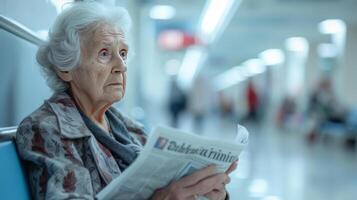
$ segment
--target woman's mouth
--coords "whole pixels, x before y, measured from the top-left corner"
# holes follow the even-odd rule
[[[107,85],[110,86],[120,86],[118,85],[122,86],[122,83],[111,83]]]

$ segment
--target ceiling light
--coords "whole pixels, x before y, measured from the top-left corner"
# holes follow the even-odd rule
[[[287,49],[287,50],[297,52],[306,52],[308,49],[308,43],[306,39],[302,37],[291,37],[286,40],[285,45]]]
[[[257,59],[251,59],[246,61],[242,64],[247,71],[248,72],[248,76],[253,76],[265,72],[266,68],[266,67],[263,62],[259,59],[255,58]]]
[[[179,70],[178,79],[179,86],[184,89],[188,89],[191,85],[192,82],[195,77],[196,74],[199,70],[202,65],[202,64],[206,58],[206,54],[202,48],[196,47],[192,47],[187,50],[183,59],[182,64]]]
[[[173,6],[165,5],[155,5],[157,6],[153,6],[150,11],[150,16],[152,19],[161,20],[165,20],[172,19],[175,15],[176,14],[176,10]]]
[[[232,8],[237,8],[241,1],[229,0],[209,0],[206,4],[201,17],[198,29],[198,35],[204,42],[209,43],[213,42],[216,37],[217,37],[218,33],[222,31],[229,22],[233,16],[235,9]]]
[[[263,64],[270,66],[282,64],[284,62],[285,58],[283,51],[279,49],[267,49],[259,54],[259,58],[265,63]]]
[[[243,81],[247,78],[244,71],[241,69],[244,67],[240,66],[236,66],[228,70],[217,76],[214,80],[214,86],[217,91],[225,89],[235,85]]]
[[[329,20],[325,20],[319,23],[318,27],[320,32],[324,34],[333,34],[344,33],[346,30],[346,26],[345,22],[339,19],[327,19]]]

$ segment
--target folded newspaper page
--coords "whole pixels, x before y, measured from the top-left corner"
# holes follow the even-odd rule
[[[115,199],[122,200],[147,200],[151,197],[155,190],[166,186],[171,182],[179,179],[211,164],[216,164],[218,172],[222,172],[226,171],[232,162],[238,160],[240,152],[248,142],[248,131],[243,127],[238,125],[238,132],[235,140],[229,141],[214,139],[187,133],[181,131],[176,129],[164,127],[157,127],[150,136],[143,150],[135,161],[120,176],[115,179],[95,197],[99,200],[111,200]]]

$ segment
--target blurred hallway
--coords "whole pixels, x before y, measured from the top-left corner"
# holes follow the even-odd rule
[[[110,6],[121,6],[127,9],[132,19],[132,31],[128,38],[129,49],[126,91],[123,100],[113,105],[128,116],[143,123],[147,131],[158,125],[174,126],[172,118],[178,117],[177,128],[190,132],[214,138],[233,139],[236,135],[236,125],[241,122],[250,132],[249,144],[241,156],[238,168],[232,175],[232,181],[228,188],[232,200],[357,200],[357,0],[145,0],[95,0]],[[2,69],[0,76],[0,127],[16,126],[48,98],[53,94],[42,75],[35,57],[39,45],[47,40],[49,28],[65,5],[85,0],[0,0],[0,57]],[[169,104],[181,103],[175,114],[169,112]]]
[[[250,132],[248,148],[241,155],[239,164],[237,169],[231,176],[232,180],[228,187],[232,200],[303,200],[352,200],[356,199],[357,193],[357,149],[345,145],[345,141],[343,137],[319,138],[315,143],[311,144],[306,140],[306,124],[303,124],[293,129],[284,128],[280,128],[272,121],[274,114],[270,109],[267,116],[261,123],[251,122],[242,123]],[[226,117],[212,113],[206,114],[203,126],[202,131],[196,130],[194,124],[193,116],[187,112],[180,118],[179,128],[188,132],[194,133],[212,138],[218,138],[227,140],[234,139],[236,135],[236,124],[238,120],[230,117]],[[153,124],[160,124],[169,125],[170,121],[163,109],[160,114],[147,112],[149,119],[153,120]],[[160,108],[150,108],[154,111],[160,110]]]
[[[265,200],[322,200],[326,199],[333,200],[354,200],[357,195],[357,150],[346,149],[341,139],[336,138],[326,141],[322,139],[313,145],[309,145],[305,140],[303,132],[299,131],[288,131],[280,130],[267,121],[263,125],[251,124],[246,124],[250,134],[250,139],[248,148],[242,153],[240,163],[237,170],[232,175],[232,181],[228,188],[233,200],[243,199],[252,200],[258,199]],[[236,131],[235,123],[233,120],[229,121],[220,117],[210,116],[207,120],[204,126],[204,135],[211,137],[230,139],[234,138]],[[192,130],[192,124],[190,119],[186,118],[182,124],[182,128],[188,130]]]

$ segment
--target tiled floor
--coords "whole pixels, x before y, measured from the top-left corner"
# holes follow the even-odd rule
[[[260,126],[252,124],[247,125],[250,135],[250,140],[249,145],[241,155],[238,168],[232,175],[232,182],[227,186],[232,200],[321,200],[357,200],[357,151],[347,151],[343,146],[340,140],[336,139],[329,141],[318,141],[313,145],[309,145],[305,142],[303,133],[297,129],[294,131],[283,131],[278,129],[271,123],[266,122],[265,124]],[[212,137],[224,137],[228,139],[234,137],[236,132],[236,125],[234,121],[212,116],[205,120],[203,131],[200,133]],[[186,130],[193,131],[192,125],[190,117],[185,117],[182,122],[180,128]]]

